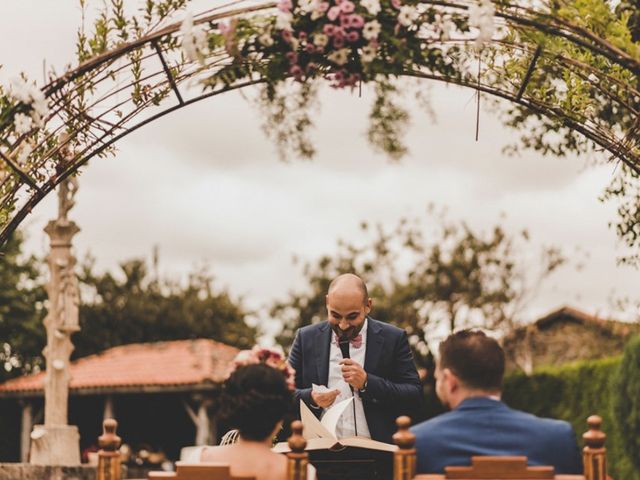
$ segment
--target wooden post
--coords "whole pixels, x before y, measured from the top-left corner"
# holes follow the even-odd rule
[[[303,425],[301,421],[297,420],[291,424],[292,434],[287,441],[291,452],[287,453],[288,460],[287,473],[287,480],[306,480],[307,476],[308,454],[305,450],[307,442],[302,435]]]
[[[586,420],[589,427],[588,431],[582,435],[585,445],[583,449],[583,454],[584,474],[587,480],[607,480],[606,449],[604,446],[606,439],[606,434],[601,430],[602,420],[601,416],[593,415]]]
[[[411,420],[409,416],[399,416],[396,421],[399,430],[393,436],[393,441],[399,448],[394,454],[394,480],[412,480],[416,472],[416,451],[414,447],[415,443],[415,435],[409,431]]]
[[[119,449],[121,442],[121,438],[116,435],[117,421],[113,419],[106,419],[103,423],[103,433],[98,439],[100,449],[98,452],[97,480],[120,480],[121,476],[121,461]]]

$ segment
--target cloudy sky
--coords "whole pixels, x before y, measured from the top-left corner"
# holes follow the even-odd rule
[[[122,140],[115,158],[93,160],[81,175],[77,205],[70,215],[82,229],[75,243],[79,258],[91,251],[101,269],[115,269],[119,261],[135,257],[150,257],[154,244],[160,248],[161,274],[182,278],[196,266],[208,262],[219,286],[227,286],[232,293],[243,296],[250,307],[259,308],[273,299],[283,297],[289,289],[302,287],[300,270],[290,262],[293,255],[308,259],[334,251],[337,238],[358,242],[358,224],[363,220],[393,226],[401,216],[423,216],[429,202],[448,209],[452,220],[464,220],[477,230],[488,230],[502,218],[512,233],[527,227],[535,244],[556,244],[585,265],[579,272],[569,267],[553,276],[527,310],[530,319],[567,303],[591,313],[623,315],[612,311],[610,299],[628,296],[637,299],[640,271],[616,266],[616,257],[623,253],[613,230],[606,225],[614,219],[614,205],[597,201],[612,176],[614,165],[590,166],[587,158],[554,159],[530,151],[517,158],[505,156],[501,149],[518,135],[502,127],[490,111],[482,112],[480,140],[475,142],[475,109],[472,91],[424,82],[424,88],[430,88],[437,123],[416,107],[407,140],[411,154],[397,165],[374,153],[364,140],[372,93],[365,89],[361,98],[349,92],[323,91],[314,136],[318,154],[314,162],[279,162],[273,148],[261,132],[259,113],[237,93],[215,97],[165,117]],[[1,83],[22,71],[41,82],[44,62],[59,69],[73,60],[75,30],[81,19],[76,1],[4,0],[0,5]],[[30,252],[45,253],[47,243],[41,227],[55,214],[55,198],[48,198],[24,221]],[[533,252],[523,252],[535,271]]]

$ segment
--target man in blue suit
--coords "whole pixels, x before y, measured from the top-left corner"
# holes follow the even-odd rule
[[[418,473],[444,473],[444,466],[461,466],[470,465],[470,457],[477,455],[504,455],[527,456],[529,465],[553,465],[557,474],[582,474],[582,464],[574,430],[568,422],[541,418],[530,414],[511,409],[500,401],[505,360],[503,351],[497,342],[480,331],[464,330],[451,335],[440,344],[436,372],[436,392],[442,403],[452,410],[415,426],[411,430],[416,435],[417,469]]]
[[[350,397],[354,398],[353,405],[344,412],[337,426],[338,437],[343,438],[355,435],[389,443],[396,430],[395,419],[400,414],[412,414],[422,402],[422,388],[404,330],[368,317],[372,306],[365,283],[354,274],[346,274],[338,277],[331,283],[326,298],[328,317],[327,321],[301,328],[297,333],[289,357],[289,362],[296,372],[296,399],[302,399],[317,416],[336,402]],[[340,339],[344,349],[349,342],[347,357],[341,350]]]

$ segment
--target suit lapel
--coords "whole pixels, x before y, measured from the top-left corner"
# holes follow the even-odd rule
[[[381,333],[382,327],[374,320],[369,317],[368,320],[366,349],[364,367],[365,371],[375,373],[377,365],[381,356],[384,343],[384,338]]]
[[[317,332],[314,344],[315,352],[315,359],[317,371],[317,377],[319,385],[327,385],[329,372],[329,357],[331,333],[328,322],[325,321],[319,328]]]

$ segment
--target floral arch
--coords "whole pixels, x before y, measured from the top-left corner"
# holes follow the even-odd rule
[[[304,135],[311,122],[306,110],[321,80],[336,88],[358,88],[364,83],[374,83],[376,94],[370,117],[369,140],[394,159],[403,155],[400,126],[407,114],[394,102],[395,78],[413,77],[457,84],[511,103],[502,121],[521,132],[522,146],[560,155],[569,151],[584,152],[594,148],[608,152],[608,159],[622,162],[623,185],[614,195],[625,196],[624,181],[640,176],[640,22],[633,10],[613,9],[606,0],[447,0],[287,0],[257,4],[245,0],[235,1],[192,17],[188,12],[188,0],[147,0],[142,11],[134,16],[126,14],[122,0],[111,0],[88,34],[80,29],[77,48],[79,65],[59,76],[51,72],[49,83],[40,90],[25,78],[15,79],[8,88],[0,89],[0,246],[40,200],[92,158],[110,154],[116,141],[161,117],[193,103],[235,89],[261,84],[261,105],[269,132],[280,147],[293,150],[298,156],[311,156],[314,150]],[[617,231],[631,246],[640,243],[640,197],[631,197]],[[187,97],[184,86],[197,83],[203,87],[200,93]]]

